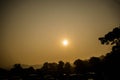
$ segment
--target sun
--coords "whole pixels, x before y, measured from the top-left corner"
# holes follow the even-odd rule
[[[64,46],[67,46],[68,44],[68,40],[64,39],[63,42],[62,42]]]

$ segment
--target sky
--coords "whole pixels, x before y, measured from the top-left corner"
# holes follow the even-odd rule
[[[99,42],[98,38],[103,36],[110,31],[115,27],[119,26],[120,22],[120,0],[5,0],[1,0],[0,5],[1,14],[0,23],[0,67],[4,67],[15,64],[16,63],[33,65],[36,64],[42,64],[45,62],[57,62],[61,60],[65,62],[73,62],[77,59],[88,59],[93,56],[99,56],[104,55],[109,52],[110,52],[111,48],[111,46],[101,45],[100,40]],[[69,41],[67,46],[63,46],[62,42],[65,38]]]

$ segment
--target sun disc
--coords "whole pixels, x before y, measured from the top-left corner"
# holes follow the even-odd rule
[[[63,40],[63,45],[66,46],[68,45],[68,40]]]

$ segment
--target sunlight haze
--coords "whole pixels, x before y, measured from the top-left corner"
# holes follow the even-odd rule
[[[114,27],[117,27],[120,23],[120,4],[117,3],[116,0],[25,0],[19,1],[21,0],[8,0],[4,1],[4,0],[0,2],[1,10],[1,22],[0,35],[1,39],[0,44],[1,44],[0,61],[0,67],[12,65],[16,63],[27,64],[31,65],[36,64],[41,64],[45,62],[57,62],[61,60],[65,61],[74,62],[74,60],[79,58],[82,59],[87,59],[91,57],[92,56],[100,56],[110,52],[111,46],[109,46],[101,45],[100,41],[98,39],[99,37],[104,36],[107,32],[111,31]],[[65,38],[69,39],[65,41],[62,40]],[[63,43],[60,43],[60,41],[63,41]]]

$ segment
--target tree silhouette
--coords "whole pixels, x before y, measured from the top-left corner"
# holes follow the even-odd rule
[[[91,57],[89,61],[90,64],[92,68],[93,72],[98,72],[96,71],[100,70],[101,66],[100,68],[101,64],[100,66],[101,62],[100,58],[96,57]]]
[[[120,27],[118,27],[114,28],[111,32],[107,33],[104,37],[100,37],[99,40],[100,40],[102,44],[109,44],[113,45],[114,43],[113,49],[112,47],[112,51],[115,51],[120,50]]]
[[[50,75],[51,75],[55,77],[56,77],[57,72],[57,68],[58,64],[56,63],[49,63],[49,70],[48,70]]]
[[[23,69],[21,66],[21,64],[15,64],[11,70],[12,74],[13,75],[17,75],[21,76],[23,72],[22,73]]]
[[[58,76],[58,78],[62,80],[63,79],[64,67],[64,62],[63,61],[59,61],[58,64],[57,70],[58,74],[57,72]]]
[[[82,74],[84,70],[84,66],[85,68],[84,63],[82,60],[78,59],[74,61],[75,69],[75,73],[78,74]]]
[[[91,67],[90,68],[91,72],[94,72],[95,74],[95,78],[94,76],[95,80],[102,80],[102,63],[99,57],[92,57],[89,59],[89,63]]]
[[[119,67],[120,63],[117,61],[120,61],[120,27],[118,27],[114,28],[110,33],[109,31],[104,37],[100,37],[99,40],[100,40],[102,44],[109,44],[113,45],[112,50],[110,53],[107,53],[103,60],[103,66],[105,77],[106,78],[109,80],[113,80],[117,79],[118,80],[119,79],[120,80],[120,76],[119,78],[120,74],[119,75],[120,70],[120,65]]]
[[[71,64],[68,62],[66,62],[64,68],[64,72],[67,76],[68,75],[71,73]]]
[[[46,62],[43,64],[43,67],[41,69],[42,74],[44,75],[48,74],[49,64],[50,63]]]

